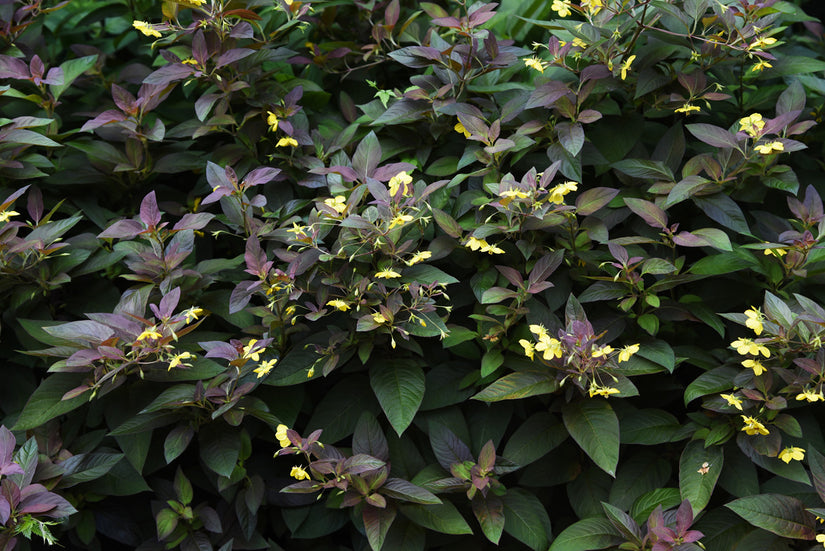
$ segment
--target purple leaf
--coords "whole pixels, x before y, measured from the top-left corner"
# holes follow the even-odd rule
[[[125,113],[131,114],[135,113],[137,109],[135,97],[129,92],[116,84],[112,84],[112,95],[114,102],[119,109]]]
[[[662,229],[666,228],[668,220],[667,215],[664,211],[653,203],[642,199],[634,198],[624,198],[625,204],[635,213],[651,226],[655,228]]]
[[[170,317],[177,306],[179,302],[181,293],[180,287],[175,287],[161,299],[159,305],[160,317],[165,318]]]
[[[216,68],[220,68],[224,66],[249,56],[255,53],[255,50],[244,48],[235,48],[229,50],[221,55],[216,62]]]
[[[722,128],[708,124],[691,124],[686,126],[689,132],[701,141],[714,147],[735,149],[739,150],[739,141],[734,134]]]
[[[564,83],[557,81],[551,81],[537,87],[533,92],[525,105],[525,109],[537,107],[548,107],[553,105],[559,99],[570,91]]]
[[[5,526],[10,517],[11,513],[11,506],[9,502],[4,495],[0,495],[0,525]]]
[[[219,341],[207,341],[198,343],[206,352],[205,357],[210,358],[216,357],[231,361],[237,359],[239,355],[238,350],[233,345]]]
[[[120,122],[126,120],[127,116],[122,112],[115,110],[107,110],[88,121],[81,127],[80,132],[89,131],[102,126],[115,122]]]
[[[4,467],[12,462],[13,453],[16,443],[16,439],[10,430],[4,426],[0,426],[0,467]]]
[[[206,226],[214,217],[214,215],[209,213],[186,213],[172,228],[177,231],[189,229],[194,230],[199,230]]]
[[[311,169],[309,172],[315,174],[330,174],[332,173],[341,175],[344,180],[350,182],[358,180],[358,175],[353,168],[339,165],[335,165],[328,168],[323,167]]]
[[[175,63],[164,66],[147,76],[143,81],[144,84],[165,85],[169,83],[187,78],[195,73],[196,69],[190,65],[179,63]]]
[[[259,288],[261,287],[261,281],[245,281],[238,284],[233,290],[230,296],[229,307],[228,307],[230,315],[236,313],[242,310],[248,303],[252,294]]]
[[[152,228],[161,222],[161,214],[158,207],[156,199],[155,192],[151,190],[144,198],[141,203],[140,210],[140,218],[147,227]]]
[[[8,78],[28,80],[31,76],[27,64],[22,60],[8,56],[2,55],[0,58],[0,78]]]
[[[205,40],[203,30],[198,30],[194,35],[192,41],[192,56],[197,61],[200,66],[205,66],[209,53]]]
[[[95,361],[99,360],[103,355],[96,350],[88,349],[82,349],[71,355],[66,361],[66,366],[71,367],[78,367],[87,368],[92,366]],[[84,369],[81,371],[85,371],[88,369]]]
[[[97,236],[99,238],[125,238],[129,239],[133,238],[142,232],[144,228],[142,224],[135,220],[129,219],[117,221]]]
[[[253,170],[246,175],[243,182],[246,186],[253,186],[268,183],[280,174],[281,170],[277,168],[267,167],[260,167]]]
[[[381,182],[386,182],[399,173],[403,171],[409,172],[415,169],[415,165],[404,162],[396,162],[377,168],[371,177]]]

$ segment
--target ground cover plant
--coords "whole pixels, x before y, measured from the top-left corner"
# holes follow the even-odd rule
[[[33,549],[53,541],[69,549],[337,549],[364,550],[482,549],[688,551],[817,549],[825,544],[825,441],[822,417],[825,398],[825,213],[823,206],[825,28],[814,15],[815,3],[768,0],[552,0],[485,2],[209,0],[30,2],[0,3],[0,349],[4,381],[0,392],[0,549]]]

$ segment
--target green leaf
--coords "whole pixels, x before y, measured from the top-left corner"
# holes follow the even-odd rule
[[[488,351],[482,356],[480,373],[482,378],[490,375],[498,369],[504,362],[504,357],[500,349],[494,349]]]
[[[710,218],[722,225],[739,233],[747,235],[751,235],[750,230],[741,209],[736,202],[727,195],[722,193],[718,193],[710,196],[696,197],[692,198],[698,207]]]
[[[666,342],[662,340],[656,340],[652,341],[646,341],[641,343],[640,348],[636,355],[654,362],[664,367],[668,371],[672,373],[676,365],[674,352],[670,345]]]
[[[681,426],[675,416],[663,410],[657,409],[642,409],[628,412],[621,419],[621,443],[626,444],[649,445],[656,445],[671,442],[679,433]]]
[[[152,436],[152,431],[145,431],[138,433],[115,436],[115,439],[128,460],[139,474],[142,472],[150,447]]]
[[[686,405],[696,398],[712,394],[720,393],[733,387],[733,381],[735,376],[739,374],[739,369],[727,366],[722,366],[706,372],[695,379],[685,390],[684,401]]]
[[[398,478],[388,478],[381,488],[381,493],[386,496],[402,501],[427,505],[434,505],[441,504],[443,501],[429,491],[406,480]]]
[[[388,419],[396,432],[400,436],[412,421],[422,402],[425,390],[425,375],[422,369],[415,364],[392,361],[387,361],[379,365],[374,363],[370,368],[370,385]]]
[[[365,377],[353,374],[349,375],[327,392],[316,407],[307,425],[307,432],[323,428],[323,442],[332,444],[352,434],[364,409],[376,415],[379,410]]]
[[[626,159],[612,163],[612,167],[620,172],[635,178],[649,180],[666,180],[672,182],[674,181],[674,176],[670,169],[662,162],[642,159]]]
[[[65,373],[57,373],[49,376],[41,382],[29,399],[11,430],[16,431],[23,431],[33,429],[42,425],[48,421],[76,409],[89,400],[89,393],[77,396],[68,400],[61,400],[66,393],[82,384],[85,377],[85,374]]]
[[[758,495],[743,497],[725,505],[752,525],[769,531],[782,537],[798,539],[813,540],[815,536],[815,517],[805,510],[805,505],[798,499],[790,496],[775,494],[762,494]]]
[[[384,551],[424,551],[425,547],[425,531],[419,526],[409,521],[405,517],[401,516],[396,518],[386,537],[384,544]]]
[[[603,549],[615,546],[625,541],[610,521],[604,518],[586,518],[574,523],[559,534],[550,546],[549,551],[589,551]]]
[[[811,446],[808,450],[808,458],[813,485],[822,500],[825,501],[825,457]]]
[[[125,455],[121,453],[91,453],[89,454],[80,454],[72,456],[61,464],[65,471],[56,488],[68,488],[78,484],[95,480],[103,476],[111,470]]]
[[[540,500],[533,494],[520,488],[510,488],[502,499],[504,506],[504,531],[517,539],[535,551],[546,550],[552,537],[551,523],[548,515]]]
[[[384,543],[387,534],[392,524],[396,517],[397,512],[394,506],[390,505],[383,509],[367,505],[364,505],[362,512],[362,516],[368,541],[373,551],[380,551]]]
[[[219,475],[227,478],[231,476],[240,455],[241,441],[240,432],[236,429],[219,422],[215,422],[210,424],[202,426],[198,435],[201,459],[208,468]]]
[[[531,370],[512,373],[499,379],[473,397],[473,399],[488,402],[493,402],[512,399],[519,399],[531,396],[553,393],[557,390],[558,384],[552,374],[546,371]]]
[[[405,516],[418,525],[424,528],[447,534],[459,535],[466,534],[472,534],[472,530],[466,521],[452,503],[448,501],[444,501],[441,505],[421,505],[417,504],[407,505],[402,505],[398,508]]]
[[[575,202],[577,214],[585,216],[592,214],[608,204],[619,192],[619,190],[605,187],[597,187],[586,190],[577,197]]]
[[[194,435],[194,430],[188,425],[181,424],[172,429],[168,434],[164,441],[164,456],[167,465],[182,454],[188,446]]]
[[[603,470],[608,474],[615,477],[616,467],[618,463],[620,438],[619,421],[609,403],[605,399],[591,398],[577,400],[565,405],[562,410],[564,424],[571,436],[592,460]]]
[[[642,546],[641,532],[637,523],[632,517],[620,509],[606,502],[602,502],[602,506],[605,513],[608,518],[612,523],[623,535],[628,541],[640,547]]]
[[[658,488],[642,495],[634,501],[630,511],[631,517],[639,523],[644,523],[655,508],[661,505],[664,510],[678,506],[682,501],[681,495],[679,489],[675,488]]]
[[[713,446],[705,448],[703,442],[696,440],[687,444],[682,453],[679,465],[679,485],[682,499],[686,499],[690,501],[695,516],[707,505],[723,467],[724,457],[722,448],[718,446]],[[707,470],[705,474],[699,472],[707,462]]]
[[[436,267],[426,264],[417,264],[404,270],[403,276],[400,281],[404,283],[408,283],[417,282],[423,284],[427,284],[438,283],[443,285],[447,285],[460,282],[459,280]]]
[[[553,415],[547,412],[537,412],[526,419],[522,425],[517,428],[507,442],[502,455],[520,466],[525,466],[540,458],[558,446],[567,438],[568,434],[562,423]]]
[[[161,510],[155,517],[157,530],[157,535],[159,540],[162,540],[169,536],[175,529],[178,523],[178,514],[171,509],[166,508]]]
[[[486,498],[477,493],[472,502],[472,508],[485,536],[488,540],[497,545],[503,532],[505,526],[504,503],[499,497],[489,493]]]
[[[97,60],[99,54],[94,54],[65,61],[60,66],[63,72],[63,83],[58,85],[50,85],[49,87],[52,95],[56,101],[74,81],[85,72],[93,67]]]

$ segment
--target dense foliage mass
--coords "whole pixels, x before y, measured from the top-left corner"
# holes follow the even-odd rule
[[[0,355],[4,359],[0,408],[0,550],[23,549],[51,540],[73,549],[334,549],[402,551],[461,549],[696,551],[810,549],[825,541],[825,444],[822,403],[825,399],[825,215],[823,203],[825,28],[799,2],[767,0],[504,0],[500,3],[396,0],[73,0],[0,2]]]

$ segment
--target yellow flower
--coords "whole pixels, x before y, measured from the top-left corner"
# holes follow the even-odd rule
[[[767,68],[773,68],[772,64],[767,61],[761,58],[757,63],[752,66],[750,70],[752,72],[760,72]]]
[[[309,379],[313,377],[315,373],[315,368],[313,365],[307,372],[307,379]]]
[[[391,269],[387,269],[377,272],[374,277],[382,279],[390,279],[397,278],[401,277],[401,274]]]
[[[284,147],[289,146],[296,147],[299,145],[296,139],[292,137],[283,137],[276,143],[276,147]]]
[[[421,261],[429,259],[432,255],[432,251],[418,251],[414,253],[411,259],[405,262],[406,266],[411,266]]]
[[[535,334],[540,339],[547,338],[549,337],[548,333],[546,329],[543,325],[539,324],[530,324],[529,327],[530,331]]]
[[[553,0],[551,7],[552,10],[557,12],[559,16],[563,18],[568,16],[572,13],[570,9],[571,5],[570,0]]]
[[[787,464],[792,460],[802,461],[804,458],[805,449],[791,446],[784,449],[778,454],[778,458],[783,461]]]
[[[195,7],[199,7],[205,4],[207,0],[182,0],[182,3],[190,5]]]
[[[162,333],[158,332],[156,326],[152,326],[151,328],[145,330],[137,337],[136,341],[149,340],[156,340],[162,338]]]
[[[285,448],[292,445],[287,435],[288,427],[283,424],[279,424],[276,429],[276,438],[279,442],[281,448]]]
[[[748,359],[743,361],[742,360],[742,365],[747,368],[753,369],[755,375],[759,376],[767,370],[759,360]]]
[[[500,202],[503,206],[507,206],[511,202],[513,198],[518,198],[522,199],[527,198],[531,195],[524,191],[512,188],[507,190],[499,192],[498,196],[504,198]]]
[[[619,363],[624,362],[629,360],[632,355],[638,352],[640,347],[639,343],[635,343],[637,344],[629,345],[624,347],[619,351],[618,360]]]
[[[545,68],[544,62],[537,57],[533,56],[524,60],[525,65],[536,70],[541,73],[543,73]]]
[[[784,146],[782,142],[776,141],[756,146],[755,145],[754,149],[761,154],[766,155],[772,154],[774,151],[779,152],[784,151]]]
[[[760,49],[775,44],[777,41],[777,39],[770,37],[766,37],[764,38],[760,37],[747,47],[749,50],[756,49]]]
[[[346,311],[350,309],[350,305],[346,302],[340,299],[335,299],[327,302],[326,305],[336,308],[341,311]]]
[[[181,63],[191,65],[197,66],[198,65],[198,61],[193,58],[186,58],[181,61]]]
[[[183,312],[185,319],[185,323],[189,323],[194,320],[199,320],[198,316],[203,315],[204,310],[198,307],[191,307]]]
[[[388,320],[381,313],[377,312],[372,314],[373,321],[377,324],[382,324],[387,323]]]
[[[303,467],[297,466],[293,466],[290,473],[290,476],[298,480],[310,480],[310,476]]]
[[[760,113],[754,113],[746,117],[742,118],[739,122],[740,126],[739,131],[743,131],[750,135],[752,138],[756,138],[761,130],[764,128],[765,124]]]
[[[345,196],[340,195],[333,198],[329,198],[324,201],[324,204],[330,207],[335,210],[339,214],[343,214],[347,209],[346,200]]]
[[[397,226],[402,226],[409,222],[413,220],[413,216],[405,214],[398,214],[393,217],[391,221],[388,229],[391,229]]]
[[[277,359],[272,359],[260,363],[259,367],[258,367],[252,371],[257,374],[257,378],[260,378],[270,373],[273,368],[277,362]]]
[[[532,342],[525,339],[519,339],[519,343],[524,349],[524,353],[529,359],[534,360],[534,354],[535,350],[534,346]]]
[[[535,346],[535,351],[539,352],[543,352],[542,359],[549,361],[554,358],[561,358],[562,354],[563,354],[560,341],[545,334],[540,337],[538,342]]]
[[[0,211],[0,222],[8,222],[11,217],[20,215],[19,214],[19,213],[15,211],[11,211],[3,210],[4,211]]]
[[[737,350],[740,355],[757,355],[761,353],[764,357],[769,358],[770,356],[770,352],[766,346],[756,343],[751,339],[745,338],[741,338],[731,343],[731,346]]]
[[[550,195],[548,201],[555,204],[564,204],[564,196],[572,191],[576,191],[577,189],[578,183],[573,181],[567,181],[554,187],[549,191]]]
[[[405,171],[401,171],[390,179],[388,185],[390,195],[394,197],[400,187],[402,189],[401,196],[409,196],[412,192],[411,184],[413,180],[411,176]]]
[[[247,345],[243,347],[242,352],[242,359],[251,359],[254,361],[260,361],[260,353],[264,351],[264,347],[257,350],[253,350],[255,346],[258,341],[257,339],[251,339]]]
[[[470,138],[472,134],[468,131],[466,129],[461,122],[459,122],[454,126],[454,130],[459,133],[464,135],[465,137],[466,138]]]
[[[465,244],[465,246],[469,248],[473,251],[479,250],[481,252],[486,252],[490,254],[503,254],[506,252],[504,250],[494,245],[489,244],[485,239],[479,239],[471,236]]]
[[[161,33],[156,30],[148,23],[144,21],[134,20],[132,26],[146,36],[151,37],[161,38],[162,37]]]
[[[692,112],[700,112],[701,108],[698,106],[692,105],[686,102],[682,107],[675,109],[675,113],[684,113],[688,114]]]
[[[766,256],[774,256],[778,258],[780,258],[786,254],[788,253],[783,249],[765,249],[763,253]]]
[[[586,11],[595,16],[603,7],[603,0],[581,0],[581,8]]]
[[[617,394],[621,392],[618,389],[610,387],[597,385],[595,382],[591,384],[589,390],[589,397],[599,396],[608,397],[613,394]]]
[[[816,537],[816,541],[823,544],[824,548],[825,546],[825,534],[818,534]]]
[[[743,411],[742,404],[742,400],[731,394],[721,394],[720,396],[727,401],[728,405],[732,406],[741,411]]]
[[[752,307],[745,312],[747,319],[745,323],[746,326],[754,331],[756,335],[760,335],[763,330],[763,325],[762,320],[764,316],[763,315],[760,310],[754,307]]]
[[[635,59],[637,55],[632,55],[623,63],[620,69],[621,71],[621,80],[625,80],[628,72],[629,72],[631,65]]]
[[[741,430],[745,432],[749,435],[768,435],[769,432],[762,423],[753,417],[742,415],[741,416],[745,424]]]
[[[266,122],[271,132],[276,132],[278,128],[279,124],[279,120],[276,114],[270,111],[267,111],[268,115]]]
[[[801,393],[796,396],[796,400],[800,401],[805,400],[808,402],[825,401],[825,396],[822,391],[816,392],[808,389],[804,389]]]
[[[174,355],[170,361],[168,371],[176,367],[183,366],[187,366],[191,367],[191,364],[184,363],[183,360],[190,359],[195,357],[194,355],[188,352],[182,352],[182,353]]]
[[[596,358],[602,357],[607,355],[613,352],[613,348],[608,345],[599,348],[595,348],[591,353],[591,357]]]

